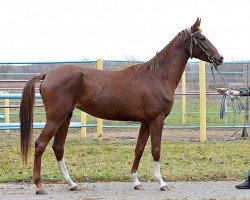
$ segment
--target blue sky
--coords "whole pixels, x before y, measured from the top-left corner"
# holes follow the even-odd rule
[[[154,56],[156,52],[161,50],[165,45],[183,29],[188,28],[193,24],[197,17],[201,17],[202,21],[201,26],[203,32],[217,48],[224,57],[226,61],[239,60],[250,60],[250,25],[249,21],[250,17],[250,1],[246,0],[211,0],[207,1],[195,0],[126,0],[122,1],[114,0],[6,0],[0,0],[0,24],[1,28],[0,41],[1,46],[0,51],[0,61],[51,61],[80,60],[84,58],[91,59],[103,58],[104,59],[119,59],[123,60],[127,57],[132,56],[140,60],[147,60]]]

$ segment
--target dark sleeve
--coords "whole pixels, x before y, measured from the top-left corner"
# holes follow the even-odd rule
[[[249,87],[247,88],[242,88],[236,89],[240,92],[240,96],[250,96],[250,88]]]

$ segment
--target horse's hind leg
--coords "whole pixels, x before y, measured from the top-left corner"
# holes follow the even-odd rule
[[[60,126],[60,123],[58,122],[51,121],[47,120],[46,124],[42,132],[38,138],[35,143],[35,149],[34,162],[33,177],[33,181],[35,184],[37,188],[36,194],[46,194],[46,193],[41,183],[41,158],[48,144],[51,139],[55,134]]]
[[[145,122],[143,123],[142,123],[140,128],[139,135],[137,140],[137,144],[135,150],[135,156],[131,171],[131,177],[134,185],[134,189],[140,190],[144,188],[141,185],[141,184],[138,179],[137,172],[139,164],[141,158],[146,144],[149,136],[149,127],[147,123]]]
[[[70,186],[70,190],[76,190],[77,188],[77,184],[73,182],[68,172],[65,162],[63,158],[64,154],[64,147],[68,131],[68,129],[72,115],[72,112],[71,112],[66,119],[62,124],[58,130],[54,138],[53,146],[52,147],[54,151],[59,167],[61,173],[64,181]]]
[[[34,167],[33,172],[33,181],[35,184],[37,188],[36,194],[46,194],[46,193],[41,183],[41,158],[49,142],[52,138],[57,132],[61,125],[67,117],[68,115],[71,111],[67,111],[67,110],[71,110],[71,108],[65,109],[63,112],[62,110],[59,112],[57,107],[53,105],[53,108],[48,109],[47,107],[46,112],[46,116],[47,118],[45,126],[42,132],[38,138],[35,143]],[[62,108],[61,104],[59,107]],[[66,106],[63,107],[66,108]]]

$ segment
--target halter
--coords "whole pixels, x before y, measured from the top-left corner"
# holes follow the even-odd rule
[[[189,55],[192,60],[193,56],[193,50],[194,44],[197,45],[198,45],[198,41],[195,37],[196,34],[200,33],[200,31],[197,31],[193,33],[192,34],[191,29],[192,28],[188,29],[188,33],[190,34],[191,40],[190,46],[189,51],[190,49],[190,55]],[[201,47],[202,51],[204,51],[203,48],[202,49]]]
[[[196,45],[198,45],[202,51],[206,54],[208,58],[211,63],[216,64],[216,60],[215,59],[212,55],[206,48],[196,37],[196,35],[201,33],[201,31],[199,30],[193,33],[191,32],[191,28],[190,28],[187,30],[190,35],[191,39],[190,46],[189,51],[190,49],[190,58],[193,58],[193,47]]]

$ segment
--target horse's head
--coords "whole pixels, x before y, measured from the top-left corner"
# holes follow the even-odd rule
[[[188,31],[190,35],[190,44],[187,50],[189,55],[191,58],[194,57],[199,59],[205,61],[209,62],[217,66],[222,64],[223,62],[223,57],[219,54],[217,50],[212,44],[201,32],[202,32],[200,28],[201,19],[199,18],[198,17],[196,21],[193,25]]]

